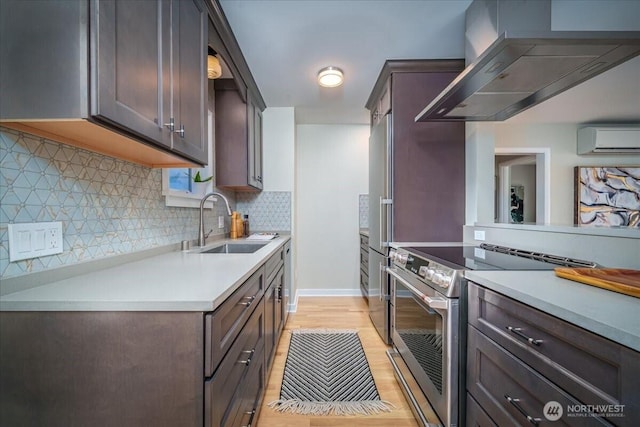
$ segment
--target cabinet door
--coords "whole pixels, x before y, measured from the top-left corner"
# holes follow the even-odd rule
[[[467,390],[486,413],[498,426],[509,426],[545,423],[546,419],[545,413],[547,404],[552,401],[560,404],[562,408],[577,407],[583,404],[551,382],[483,334],[471,325],[468,329]],[[609,424],[601,417],[578,417],[564,416],[553,424],[559,426],[600,426]]]
[[[264,300],[265,302],[265,355],[266,367],[270,366],[275,349],[274,342],[275,319],[276,293],[276,287],[271,284],[266,291]]]
[[[248,94],[247,104],[248,132],[248,163],[249,167],[248,184],[258,189],[263,189],[262,176],[262,113],[250,94]]]
[[[130,132],[152,140],[168,149],[171,145],[171,133],[164,125],[170,118],[170,96],[170,57],[171,27],[170,4],[168,0],[152,1],[94,1],[96,6],[93,18],[94,26],[91,66],[92,83],[91,114],[93,118],[114,124]]]
[[[284,307],[283,303],[284,281],[284,269],[280,268],[269,285],[265,298],[265,359],[267,368],[270,368],[273,360],[284,324]]]
[[[205,376],[211,376],[216,370],[225,355],[238,336],[246,320],[251,314],[260,301],[264,293],[264,269],[260,268],[220,306],[212,314],[208,313],[205,317]]]
[[[173,16],[173,82],[172,115],[175,125],[172,142],[172,149],[197,161],[204,164],[208,163],[207,137],[206,126],[207,84],[206,70],[207,44],[207,14],[205,6],[202,0],[181,0],[172,2]]]
[[[284,270],[285,269],[281,268],[278,273],[276,277],[274,285],[276,290],[276,303],[274,315],[274,346],[277,347],[280,337],[282,331],[284,326],[283,319],[284,321],[284,312],[283,314],[284,307],[283,303],[284,295]],[[275,348],[274,351],[275,354]]]

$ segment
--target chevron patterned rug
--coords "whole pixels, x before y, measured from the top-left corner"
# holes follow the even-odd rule
[[[392,403],[381,401],[359,338],[356,330],[298,329],[292,331],[291,341],[287,357],[279,400],[268,403],[275,411],[314,415],[365,415],[391,411]]]

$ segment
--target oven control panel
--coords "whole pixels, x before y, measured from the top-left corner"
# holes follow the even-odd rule
[[[423,259],[419,257],[416,257],[409,253],[397,251],[392,251],[390,254],[391,260],[394,264],[401,267],[417,276],[424,281],[434,284],[445,289],[451,286],[454,279],[455,271],[436,262]]]

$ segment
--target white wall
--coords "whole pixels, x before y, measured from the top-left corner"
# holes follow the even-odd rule
[[[296,136],[296,180],[295,198],[297,255],[296,260],[297,284],[300,294],[359,294],[359,194],[368,194],[368,141],[370,129],[368,125],[298,125]]]
[[[276,108],[270,107],[263,112],[263,164],[264,186],[263,191],[294,191],[295,131],[295,109],[290,107]]]
[[[638,254],[640,250],[640,236],[637,230],[603,229],[586,229],[582,227],[573,227],[574,201],[574,166],[620,166],[640,164],[640,155],[577,155],[577,124],[503,123],[467,123],[467,162],[466,166],[467,180],[467,224],[464,228],[464,242],[476,243],[473,232],[480,229],[486,232],[486,241],[497,244],[598,262],[603,266],[640,269]],[[493,207],[494,188],[493,171],[494,147],[549,147],[551,152],[550,226],[493,224],[493,216],[489,214]]]
[[[297,256],[296,239],[295,206],[293,201],[295,193],[295,109],[291,107],[274,108],[270,107],[263,112],[263,164],[264,186],[263,191],[287,191],[292,193],[291,224],[292,269],[290,278],[292,285],[289,302],[288,311],[295,311],[297,302],[294,297],[297,289],[296,270],[296,260]]]
[[[635,31],[640,30],[640,3],[636,0],[553,0],[551,12],[551,28],[555,31],[579,31],[583,30],[602,31]]]
[[[494,139],[495,147],[551,147],[551,187],[550,208],[551,212],[550,223],[554,225],[572,225],[574,216],[574,166],[627,166],[640,164],[640,155],[608,155],[604,154],[592,155],[577,155],[577,124],[537,124],[533,123],[523,124],[496,123],[491,126],[494,132]]]

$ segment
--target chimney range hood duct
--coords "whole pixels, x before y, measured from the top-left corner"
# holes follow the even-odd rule
[[[463,72],[416,117],[414,121],[503,121],[543,101],[640,54],[640,31],[551,31],[551,0],[474,0],[466,12],[466,58],[467,66]]]

